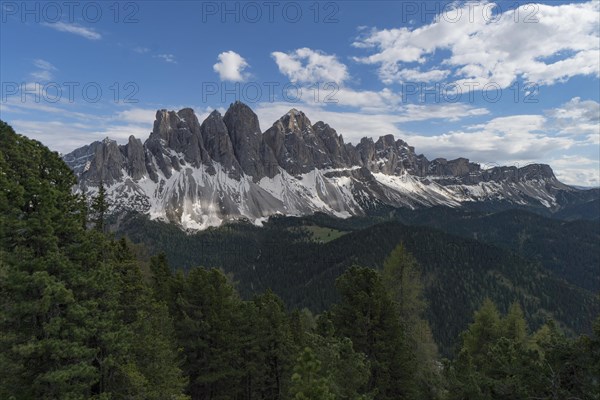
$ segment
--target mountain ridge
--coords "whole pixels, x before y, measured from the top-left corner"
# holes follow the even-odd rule
[[[562,209],[561,198],[578,199],[578,190],[558,181],[549,165],[533,164],[519,168],[497,166],[485,169],[465,158],[429,160],[404,141],[391,135],[380,136],[376,141],[366,136],[357,144],[345,143],[342,135],[323,121],[312,123],[302,111],[292,109],[263,132],[256,114],[244,103],[234,102],[223,115],[215,110],[201,124],[191,107],[177,111],[157,110],[152,132],[144,143],[131,135],[126,145],[119,145],[109,138],[77,149],[62,157],[78,177],[78,190],[94,194],[101,182],[106,186],[114,212],[137,211],[162,220],[175,223],[185,229],[198,230],[220,225],[226,220],[247,219],[259,225],[271,215],[303,215],[320,212],[339,217],[368,214],[370,210],[383,206],[416,208],[440,205],[458,207],[468,202],[508,201],[515,204],[545,207],[554,211]]]

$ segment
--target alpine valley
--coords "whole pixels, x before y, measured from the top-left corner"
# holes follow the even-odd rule
[[[320,121],[313,124],[303,112],[292,109],[265,131],[261,130],[257,115],[245,104],[235,101],[223,115],[214,110],[201,124],[192,108],[177,111],[157,110],[153,131],[144,143],[132,135],[125,146],[109,139],[92,143],[62,157],[78,178],[78,190],[93,196],[101,183],[105,186],[113,214],[123,214],[131,211],[148,215],[150,219],[173,223],[187,231],[198,231],[234,220],[247,220],[259,226],[272,215],[300,216],[321,213],[335,217],[368,216],[395,208],[420,209],[435,206],[483,209],[527,208],[545,214],[564,213],[575,207],[585,208],[600,197],[599,189],[583,190],[560,183],[548,165],[534,164],[521,167],[496,165],[486,168],[465,158],[429,160],[404,141],[387,134],[376,140],[366,137],[355,145],[348,143],[327,123]]]

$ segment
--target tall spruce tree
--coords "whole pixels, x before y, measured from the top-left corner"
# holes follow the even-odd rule
[[[91,206],[92,216],[92,222],[96,230],[103,233],[106,231],[106,219],[107,213],[109,206],[106,194],[106,190],[103,182],[101,179],[99,186],[97,195],[93,197]]]
[[[374,391],[376,399],[386,400],[409,399],[414,397],[416,388],[412,353],[407,347],[406,339],[401,326],[396,306],[390,297],[378,272],[368,268],[351,267],[335,282],[341,298],[340,303],[331,308],[336,334],[343,337],[348,337],[352,342],[355,350],[365,354],[371,365],[370,379],[367,385],[367,391]]]
[[[402,243],[396,246],[384,262],[382,273],[382,279],[390,296],[395,302],[403,331],[414,362],[412,366],[417,383],[420,397],[426,399],[435,399],[441,397],[441,379],[437,349],[429,324],[425,318],[425,313],[427,305],[424,299],[423,288],[421,281],[421,271],[417,261],[406,249]]]
[[[233,398],[236,394],[242,372],[236,367],[241,364],[240,355],[240,338],[237,331],[241,318],[241,300],[222,272],[215,269],[193,268],[183,282],[176,299],[175,326],[179,346],[183,348],[184,359],[183,370],[189,378],[188,393],[193,400]]]

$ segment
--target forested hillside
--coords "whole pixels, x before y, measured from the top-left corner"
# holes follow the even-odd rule
[[[575,285],[594,292],[600,292],[600,275],[598,265],[600,265],[600,253],[597,248],[600,241],[600,221],[582,219],[567,221],[545,217],[522,210],[508,210],[496,213],[468,212],[446,208],[434,208],[410,212],[403,210],[394,210],[394,218],[406,224],[429,226],[446,232],[502,247],[515,252],[527,259],[538,263],[567,281]]]
[[[163,229],[145,231],[149,246],[160,242],[172,252],[181,251],[182,260],[197,249],[189,244],[200,243],[200,257],[207,257],[206,267],[220,266],[232,276],[220,270],[189,265],[175,271],[163,254],[147,259],[141,255],[153,252],[108,232],[107,205],[102,191],[92,200],[71,193],[76,178],[59,157],[39,143],[18,135],[0,120],[0,398],[12,400],[67,399],[189,399],[193,400],[242,399],[289,400],[370,399],[378,400],[473,399],[597,399],[600,388],[596,373],[600,367],[600,319],[594,324],[594,334],[569,338],[562,331],[561,324],[575,331],[589,328],[596,303],[587,291],[575,287],[506,250],[423,227],[417,228],[391,222],[353,231],[305,229],[286,220],[274,221],[272,227],[263,230],[247,225],[207,232],[211,240],[203,241]],[[439,326],[440,313],[449,314],[450,326]],[[447,360],[440,357],[436,339],[448,354]],[[274,291],[287,294],[290,307]],[[455,352],[448,351],[449,343],[457,343]],[[292,305],[312,306],[315,312]]]
[[[460,331],[465,328],[471,315],[485,297],[490,297],[505,311],[516,298],[523,304],[527,321],[535,327],[552,317],[571,333],[591,332],[591,321],[600,309],[599,299],[593,292],[562,279],[549,268],[505,248],[445,233],[437,229],[421,226],[411,226],[392,221],[383,222],[367,227],[367,221],[361,219],[353,221],[333,220],[328,217],[296,218],[275,218],[261,228],[248,224],[239,224],[189,235],[170,225],[135,216],[121,223],[121,232],[135,242],[145,243],[149,248],[165,252],[172,265],[185,269],[197,265],[221,268],[232,275],[242,296],[246,298],[269,288],[282,297],[289,307],[306,307],[317,313],[324,310],[340,298],[333,288],[335,279],[354,263],[378,269],[385,258],[398,243],[402,242],[423,267],[425,296],[430,305],[427,317],[432,327],[434,335],[444,354],[450,354]],[[313,235],[304,228],[317,223],[345,233],[334,240],[316,242]],[[586,252],[580,252],[577,257],[590,259],[598,256],[592,243],[587,243]],[[576,243],[575,250],[581,249],[585,243]],[[599,275],[590,269],[590,277]]]

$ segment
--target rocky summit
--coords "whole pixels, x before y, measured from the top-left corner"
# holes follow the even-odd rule
[[[555,211],[560,209],[566,199],[576,198],[579,191],[558,181],[549,165],[533,164],[521,168],[496,166],[487,169],[464,158],[449,160],[441,158],[429,160],[405,142],[389,134],[376,139],[364,138],[356,145],[345,143],[343,137],[324,121],[312,123],[302,111],[292,109],[263,132],[256,114],[245,103],[232,103],[224,116],[214,110],[201,124],[192,108],[176,111],[158,110],[152,131],[144,143],[132,136],[124,146],[108,138],[76,150],[62,157],[78,177],[78,190],[94,195],[101,183],[106,187],[113,212],[135,211],[146,214],[151,218],[171,222],[189,230],[198,230],[221,225],[224,221],[245,219],[258,224],[274,214],[303,215],[319,212],[340,217],[368,214],[386,207],[402,207],[417,208],[439,205],[458,207],[468,204],[499,202],[521,206],[543,207]]]

